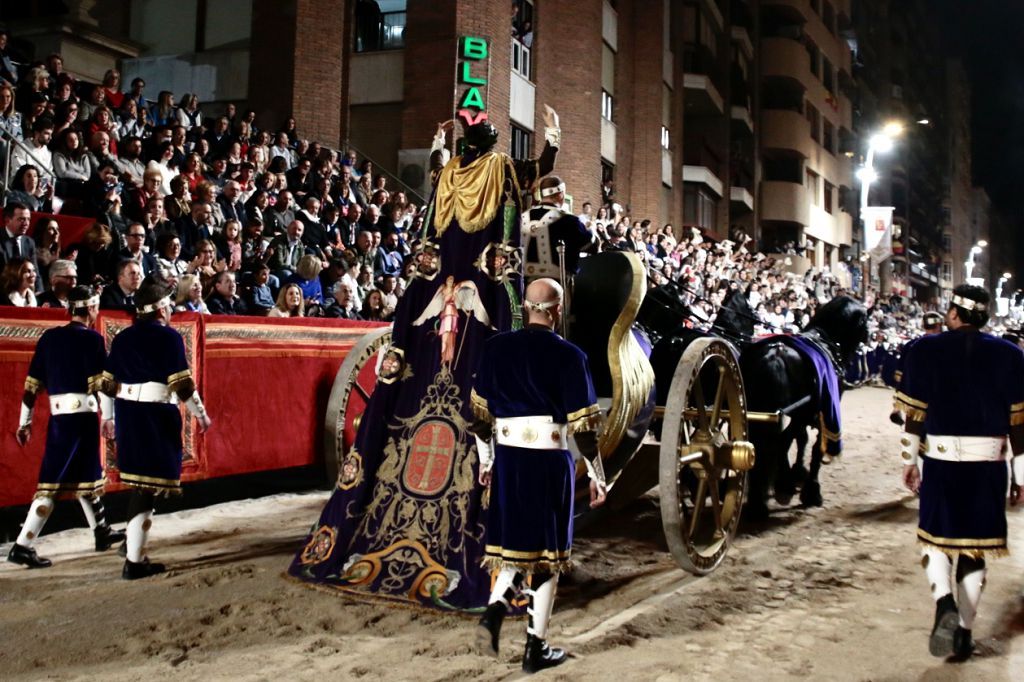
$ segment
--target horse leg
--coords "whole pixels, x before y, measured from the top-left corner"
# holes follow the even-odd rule
[[[800,497],[801,501],[805,507],[818,507],[823,506],[823,500],[820,485],[818,478],[823,455],[819,442],[816,442],[812,448],[812,451],[808,476],[804,483]]]
[[[752,521],[762,521],[768,517],[767,501],[772,465],[770,461],[776,448],[775,442],[779,436],[769,435],[765,437],[755,439],[752,433],[751,439],[755,444],[756,455],[754,468],[749,472],[747,497],[743,510],[744,517]]]
[[[773,453],[773,460],[776,464],[776,472],[774,478],[774,493],[775,499],[781,506],[788,506],[796,492],[795,482],[789,462],[789,452],[794,440],[794,434],[788,430],[781,434],[777,453]]]
[[[804,462],[808,440],[808,431],[805,425],[790,427],[796,429],[795,436],[797,451],[796,461],[792,469],[792,477],[795,484],[802,484],[807,480],[808,472]]]

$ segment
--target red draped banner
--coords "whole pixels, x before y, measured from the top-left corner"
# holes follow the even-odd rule
[[[209,432],[200,435],[192,418],[183,419],[183,480],[189,481],[313,464],[322,459],[325,412],[335,375],[350,348],[367,332],[382,325],[377,323],[316,319],[269,319],[175,313],[171,324],[183,335],[188,358],[214,425]],[[37,339],[48,328],[67,323],[67,314],[59,310],[4,307],[0,309],[0,382],[8,387],[0,397],[0,507],[28,503],[34,493],[45,440],[48,400],[37,400],[32,441],[23,449],[14,440],[25,376]],[[96,326],[109,343],[131,320],[125,313],[103,312]],[[103,447],[107,476],[117,488],[116,455],[110,442]]]

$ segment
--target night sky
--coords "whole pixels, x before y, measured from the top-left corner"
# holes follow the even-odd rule
[[[963,56],[972,86],[972,136],[974,181],[988,190],[993,202],[1018,229],[1022,226],[1024,214],[1019,208],[1024,192],[1024,0],[942,0],[935,5],[944,5],[945,32],[950,51]],[[1018,239],[1017,263],[1023,260],[1022,239]]]

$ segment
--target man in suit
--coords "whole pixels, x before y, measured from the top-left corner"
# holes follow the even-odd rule
[[[239,183],[233,180],[228,180],[224,185],[222,193],[215,199],[220,208],[225,221],[234,220],[238,222],[243,229],[247,224],[247,217],[245,208],[239,197],[241,189]]]
[[[142,270],[143,277],[147,277],[155,271],[159,274],[157,262],[153,255],[143,249],[147,235],[145,227],[141,223],[131,222],[125,234],[126,247],[120,251],[120,255],[123,259],[132,260],[139,264]]]
[[[122,310],[126,312],[134,312],[136,308],[134,297],[142,282],[142,268],[136,261],[127,259],[120,262],[117,268],[117,281],[113,286],[108,286],[104,289],[100,298],[100,308],[104,310]]]
[[[195,249],[197,243],[202,240],[212,238],[212,230],[210,225],[211,211],[208,204],[201,202],[196,202],[191,205],[190,214],[179,219],[176,223],[176,229],[181,241],[181,259],[190,260],[196,256]]]
[[[15,202],[10,202],[3,209],[4,229],[0,231],[0,270],[12,258],[24,258],[34,265],[37,273],[39,270],[35,244],[32,238],[27,235],[31,220],[31,212],[29,208],[22,204]],[[37,278],[36,291],[40,293],[43,289],[42,278]]]
[[[272,272],[283,282],[297,269],[299,261],[308,251],[303,243],[302,238],[304,231],[304,224],[298,220],[292,220],[287,227],[286,233],[275,237],[268,248],[273,250],[269,263]]]

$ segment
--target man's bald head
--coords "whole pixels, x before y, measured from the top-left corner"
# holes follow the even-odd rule
[[[528,317],[527,322],[553,327],[560,316],[563,297],[563,289],[559,282],[550,278],[541,278],[530,283],[527,288],[523,305]]]

